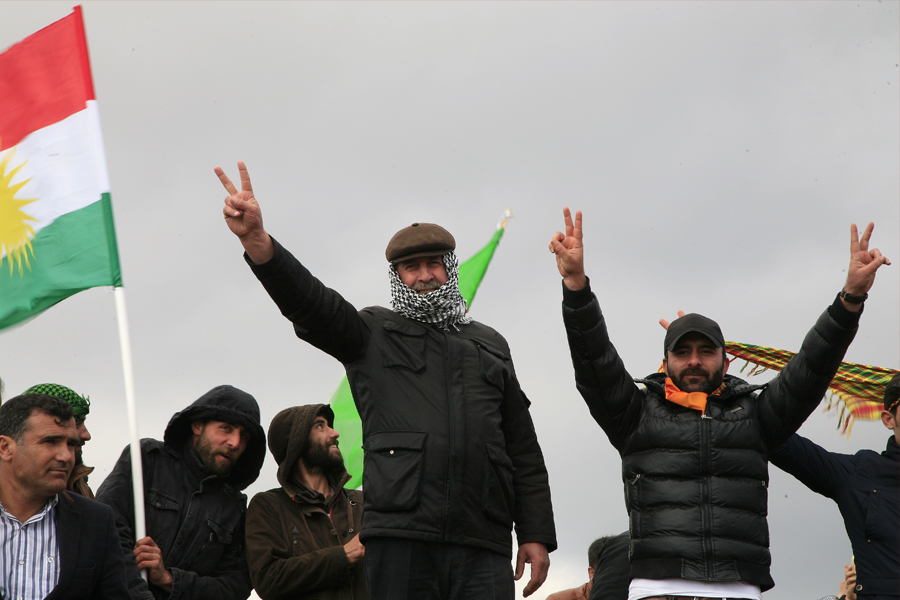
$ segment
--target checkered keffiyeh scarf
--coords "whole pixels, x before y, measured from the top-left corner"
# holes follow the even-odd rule
[[[72,409],[75,416],[76,421],[80,421],[86,418],[89,413],[90,401],[88,396],[81,396],[69,388],[61,385],[49,383],[35,385],[22,393],[25,394],[38,393],[51,396],[67,402]]]
[[[458,330],[458,326],[470,323],[472,319],[466,315],[467,308],[466,303],[459,290],[459,263],[454,251],[450,251],[442,257],[448,276],[447,282],[437,289],[426,294],[420,294],[401,281],[395,264],[390,263],[389,270],[392,298],[391,303],[393,311],[405,317],[426,323],[437,325],[446,330],[451,326]]]
[[[883,398],[886,384],[899,372],[893,369],[854,363],[842,362],[829,387],[830,397],[826,397],[825,411],[839,411],[838,429],[849,437],[854,419],[877,420],[880,416],[883,406]],[[747,374],[751,376],[770,369],[781,370],[796,353],[775,348],[726,341],[726,353],[746,361],[741,372],[749,365],[753,365]]]

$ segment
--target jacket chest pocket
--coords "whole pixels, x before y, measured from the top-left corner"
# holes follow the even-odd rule
[[[202,576],[215,570],[227,549],[237,540],[237,531],[238,521],[219,520],[208,516],[205,526],[199,526],[196,534],[198,539],[187,569],[195,571]]]
[[[481,377],[490,384],[504,392],[510,369],[509,366],[511,362],[510,358],[503,352],[487,344],[480,340],[473,338],[472,341],[477,347],[479,355],[479,369]]]
[[[386,321],[383,325],[382,332],[382,351],[383,367],[388,368],[404,369],[416,373],[425,371],[426,361],[425,353],[426,345],[426,332],[424,328],[412,325],[390,321]]]
[[[157,488],[150,488],[145,495],[145,503],[147,507],[147,521],[154,524],[154,530],[158,529],[158,535],[154,535],[154,541],[162,548],[167,548],[169,540],[174,536],[179,524],[181,505],[176,499]]]
[[[366,505],[381,511],[393,511],[410,510],[418,504],[420,499],[422,474],[424,467],[424,450],[427,433],[411,432],[393,432],[389,431],[371,434],[364,448],[365,452],[364,484]]]
[[[890,531],[890,528],[885,528],[885,523],[890,521],[890,519],[884,519],[887,515],[887,507],[883,506],[888,502],[888,498],[877,489],[870,489],[865,492],[864,506],[865,508],[865,536],[867,541],[875,540],[885,540],[887,536],[896,534],[896,531]]]

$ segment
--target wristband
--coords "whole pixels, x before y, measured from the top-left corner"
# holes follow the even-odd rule
[[[857,295],[851,294],[842,289],[839,294],[842,299],[848,303],[853,304],[862,304],[867,298],[869,294],[865,293],[862,295]]]

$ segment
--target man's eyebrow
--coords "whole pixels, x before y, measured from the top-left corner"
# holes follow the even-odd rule
[[[38,442],[57,441],[65,439],[69,439],[69,436],[60,434],[56,435],[48,435],[41,438]],[[72,439],[77,439],[76,437]]]

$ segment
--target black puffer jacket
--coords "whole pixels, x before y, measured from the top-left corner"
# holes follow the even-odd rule
[[[249,264],[285,316],[291,320],[298,336],[343,362],[362,422],[365,454],[364,483],[365,500],[361,540],[378,535],[482,547],[511,557],[511,528],[514,522],[519,543],[542,542],[552,551],[556,543],[547,473],[528,409],[529,402],[520,389],[505,340],[491,328],[475,322],[447,331],[412,320],[379,306],[358,311],[335,292],[325,287],[276,241],[274,258],[262,265]]]
[[[626,503],[630,520],[631,576],[652,579],[677,578],[720,582],[743,581],[759,586],[764,591],[774,586],[769,570],[770,560],[767,522],[768,454],[788,438],[819,403],[857,329],[841,326],[829,313],[841,309],[849,321],[855,319],[840,304],[823,313],[804,341],[800,351],[778,376],[764,386],[752,386],[739,379],[725,376],[727,387],[720,397],[709,397],[705,415],[665,400],[663,374],[655,374],[638,381],[647,387],[636,387],[610,342],[597,299],[586,289],[579,293],[565,292],[563,311],[578,387],[592,414],[622,456]]]
[[[149,438],[141,440],[145,502],[146,532],[162,550],[163,562],[173,575],[173,588],[171,594],[143,580],[136,566],[133,551],[135,540],[130,448],[126,447],[113,470],[98,490],[96,499],[112,507],[123,548],[130,595],[135,599],[243,600],[249,596],[251,588],[243,546],[246,497],[241,491],[257,479],[265,456],[265,435],[260,423],[259,407],[252,396],[231,386],[219,386],[204,395],[184,410],[174,415],[167,426],[163,442]],[[215,420],[242,424],[250,436],[247,446],[227,477],[210,476],[203,468],[193,451],[191,423],[200,420]]]

